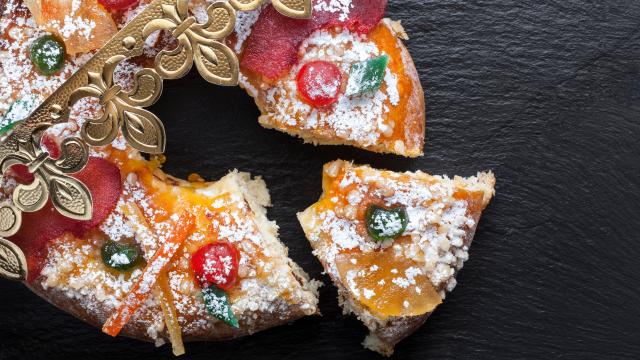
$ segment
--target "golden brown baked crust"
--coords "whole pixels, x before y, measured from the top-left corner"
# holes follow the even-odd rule
[[[182,333],[185,342],[204,341],[220,341],[229,340],[249,335],[274,327],[287,324],[306,316],[318,314],[317,310],[312,314],[298,306],[291,305],[281,299],[273,303],[280,309],[276,312],[254,311],[245,316],[239,315],[240,319],[246,319],[253,316],[256,321],[248,322],[244,320],[239,320],[240,327],[236,329],[219,322],[213,324],[209,327],[192,327]],[[52,288],[45,289],[39,281],[31,285],[27,285],[29,289],[56,307],[97,328],[101,328],[110,314],[106,309],[100,309],[96,311],[89,311],[78,302],[68,296],[63,290]],[[144,312],[136,314],[136,318],[125,327],[120,335],[134,339],[158,344],[163,342],[170,343],[166,328],[162,329],[155,338],[151,338],[148,333],[149,325],[154,322],[153,315],[163,314],[160,305],[147,307]],[[199,319],[184,314],[186,323],[193,323]]]
[[[401,50],[404,61],[406,74],[412,83],[413,90],[408,98],[406,108],[406,117],[404,118],[405,130],[405,143],[406,151],[403,155],[410,157],[416,157],[424,155],[424,147],[426,135],[426,108],[424,91],[420,82],[420,78],[412,58],[408,50],[402,41],[398,36],[398,43]],[[377,152],[385,152],[381,148]]]

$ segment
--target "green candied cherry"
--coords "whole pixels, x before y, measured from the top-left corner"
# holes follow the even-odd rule
[[[393,240],[402,235],[406,229],[408,224],[408,216],[405,207],[402,206],[389,209],[375,205],[370,205],[367,209],[365,216],[365,220],[368,233],[374,240],[379,241]]]
[[[239,328],[239,323],[232,310],[229,301],[227,293],[223,290],[214,285],[210,285],[203,289],[202,293],[206,308],[209,314],[215,317],[229,325],[235,328]]]
[[[30,48],[30,59],[39,72],[45,75],[52,75],[58,73],[63,67],[65,59],[65,50],[64,43],[51,35],[44,35],[33,42]]]
[[[129,271],[141,263],[142,257],[139,248],[133,245],[112,241],[108,241],[103,246],[101,250],[101,254],[104,264],[113,269],[123,272]]]
[[[381,86],[389,60],[389,55],[384,55],[369,60],[353,64],[350,70],[346,91],[346,96],[360,95],[377,91]]]

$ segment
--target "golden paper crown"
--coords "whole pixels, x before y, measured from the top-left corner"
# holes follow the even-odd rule
[[[223,41],[234,30],[237,11],[248,11],[260,7],[264,0],[234,0],[213,3],[207,9],[208,21],[200,23],[188,13],[188,0],[154,0],[145,9],[120,31],[79,70],[64,83],[0,144],[0,167],[3,173],[16,164],[25,165],[36,180],[30,185],[18,185],[14,190],[11,201],[0,205],[0,276],[14,280],[24,280],[27,275],[26,259],[20,248],[6,239],[19,232],[23,212],[34,212],[43,208],[50,199],[54,208],[64,216],[78,220],[92,219],[93,207],[92,195],[84,184],[70,175],[79,172],[88,163],[88,146],[103,146],[110,143],[121,133],[129,145],[143,153],[158,154],[164,152],[166,141],[164,126],[158,117],[144,108],[153,105],[160,97],[164,79],[178,79],[187,74],[195,63],[197,70],[207,81],[217,85],[234,86],[238,83],[239,63],[235,54]],[[81,128],[80,138],[72,137],[62,141],[60,158],[54,160],[48,152],[40,147],[40,140],[45,130],[55,124],[66,122],[74,104],[86,97],[96,98],[105,110],[101,118],[88,120]],[[134,88],[130,91],[125,91],[113,81],[114,69],[122,60],[141,55],[145,41],[149,36],[159,30],[167,31],[179,43],[173,50],[162,50],[156,56],[153,68],[144,68],[134,73]],[[294,18],[310,18],[312,9],[311,0],[271,0],[272,5],[283,15]]]

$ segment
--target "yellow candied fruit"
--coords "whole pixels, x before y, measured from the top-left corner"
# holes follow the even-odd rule
[[[356,299],[377,317],[415,316],[424,314],[432,311],[443,301],[419,263],[396,254],[392,246],[384,250],[365,253],[360,252],[339,254],[336,258],[336,264],[342,281]]]

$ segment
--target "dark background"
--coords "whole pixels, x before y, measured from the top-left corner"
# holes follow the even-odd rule
[[[207,84],[194,73],[180,81],[166,82],[164,96],[154,110],[165,122],[169,132],[167,171],[183,177],[193,170],[213,180],[235,168],[265,177],[275,205],[268,214],[280,224],[282,240],[290,247],[290,255],[314,277],[328,283],[321,291],[322,317],[309,318],[232,342],[188,344],[185,359],[360,359],[377,357],[359,346],[367,331],[354,317],[343,317],[335,299],[336,293],[313,256],[294,215],[315,201],[321,193],[321,165],[338,157],[396,170],[423,170],[433,173],[469,175],[490,168],[497,174],[497,194],[480,223],[469,260],[458,278],[460,284],[423,327],[397,347],[397,359],[640,359],[640,220],[640,158],[640,0],[452,1],[392,0],[387,14],[402,21],[411,37],[408,42],[426,91],[428,115],[426,157],[414,160],[373,154],[345,147],[314,147],[275,131],[262,129],[256,121],[258,113],[250,98],[237,88],[220,88]],[[50,306],[21,285],[2,281],[0,285],[0,358],[137,359],[172,359],[170,346],[159,348],[122,338],[113,339]]]

